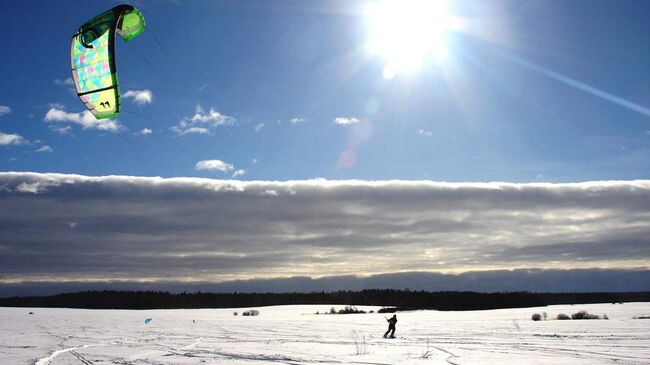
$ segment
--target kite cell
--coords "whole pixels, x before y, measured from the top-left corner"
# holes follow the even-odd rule
[[[78,96],[97,119],[114,118],[120,113],[120,97],[117,72],[116,73],[114,47],[115,33],[119,34],[127,42],[141,33],[145,28],[145,19],[139,10],[132,6],[122,4],[95,17],[81,26],[72,38],[71,51],[71,61],[72,73]]]

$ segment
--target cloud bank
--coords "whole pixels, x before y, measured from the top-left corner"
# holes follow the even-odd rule
[[[474,271],[458,274],[446,274],[426,272],[411,272],[362,276],[349,275],[345,276],[331,276],[319,278],[304,277],[240,280],[221,282],[179,282],[162,280],[154,282],[137,282],[131,281],[109,282],[40,282],[0,283],[0,297],[14,296],[49,295],[65,292],[76,292],[88,290],[147,290],[179,292],[309,292],[374,289],[391,289],[437,291],[511,292],[516,291],[545,292],[626,292],[647,291],[650,280],[650,270],[584,269],[561,270],[518,269],[514,270]]]
[[[441,272],[445,273],[532,268],[552,270],[597,268],[623,270],[650,269],[650,181],[621,181],[566,184],[453,183],[422,181],[229,181],[193,178],[156,178],[121,176],[92,177],[76,175],[0,172],[0,283],[55,282],[181,282],[210,283],[240,280],[303,277],[315,278],[346,275],[368,276],[402,272]]]

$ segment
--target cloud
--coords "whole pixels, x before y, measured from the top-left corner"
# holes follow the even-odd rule
[[[148,135],[153,133],[154,132],[150,129],[148,128],[144,128],[139,132],[136,134],[143,135]]]
[[[291,118],[289,121],[290,123],[294,125],[306,122],[308,120],[304,118]]]
[[[16,145],[20,145],[27,144],[30,142],[18,134],[7,134],[0,132],[0,146]]]
[[[265,125],[264,123],[260,123],[258,124],[254,127],[254,131],[257,132],[258,132],[262,129],[263,129]]]
[[[48,153],[53,152],[53,150],[50,146],[46,145],[43,145],[34,152],[39,153]]]
[[[202,281],[181,282],[170,280],[162,280],[150,282],[119,281],[115,282],[83,281],[37,281],[13,283],[0,283],[0,297],[18,296],[51,295],[66,292],[77,292],[89,290],[143,290],[181,292],[219,292],[223,293],[242,292],[246,293],[275,292],[330,292],[339,290],[388,289],[443,291],[509,292],[516,291],[545,292],[634,292],[647,291],[650,278],[650,270],[590,269],[557,270],[529,269],[474,271],[457,274],[450,274],[426,272],[406,272],[361,276],[354,275],[328,276],[316,278],[301,276],[267,279],[233,280],[220,282]]]
[[[356,118],[338,117],[334,119],[334,123],[336,124],[345,126],[348,125],[356,124],[360,122],[360,119]]]
[[[51,108],[61,109],[65,109],[65,106],[63,104],[57,103],[50,103],[47,105]]]
[[[531,269],[557,270],[597,268],[610,269],[647,269],[650,250],[650,181],[619,181],[564,184],[442,183],[427,181],[246,181],[193,178],[153,178],[126,176],[91,177],[76,175],[28,173],[0,173],[0,229],[2,282],[50,280],[119,281],[163,280],[218,282],[236,280],[349,275],[366,276],[407,270],[450,273],[492,270]],[[218,159],[196,164],[225,173],[233,172],[235,167]],[[78,222],[75,230],[61,230],[70,222]]]
[[[11,108],[7,106],[0,105],[0,116],[6,115],[7,114],[11,112]]]
[[[245,175],[248,172],[244,169],[239,169],[235,171],[234,172],[232,176],[234,178],[236,177]]]
[[[63,80],[57,79],[53,80],[55,84],[61,86],[69,86],[74,85],[74,82],[72,78],[70,77]]]
[[[81,125],[83,129],[92,129],[111,132],[117,132],[122,127],[117,121],[109,119],[96,119],[90,111],[86,111],[79,113],[71,113],[55,107],[51,107],[44,117],[44,122],[55,122],[72,123]]]
[[[178,135],[195,134],[210,134],[210,130],[208,128],[198,127],[194,127],[188,128],[184,130],[177,129],[176,127],[172,127],[172,130],[178,134]]]
[[[67,126],[63,127],[52,125],[48,125],[49,129],[56,133],[63,135],[67,135],[71,134],[71,130],[72,128],[71,126]]]
[[[195,168],[198,170],[217,170],[226,173],[233,170],[234,166],[231,164],[226,163],[220,160],[203,160],[196,163]]]
[[[428,137],[430,137],[432,136],[432,132],[429,130],[419,129],[418,132],[418,134]]]
[[[153,99],[153,95],[150,90],[144,89],[146,90],[129,90],[121,96],[124,98],[132,98],[135,103],[139,105],[143,105],[152,103]]]
[[[222,114],[214,108],[210,108],[207,113],[203,110],[201,106],[197,105],[194,116],[188,117],[184,117],[177,125],[170,128],[170,130],[178,135],[195,134],[210,134],[220,126],[231,125],[237,120],[234,117],[228,116]]]

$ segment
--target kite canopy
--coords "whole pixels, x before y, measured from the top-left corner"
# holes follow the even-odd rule
[[[71,47],[71,61],[72,73],[78,96],[97,119],[114,118],[120,113],[120,94],[114,56],[114,49],[115,33],[119,34],[126,42],[141,33],[145,28],[145,21],[141,12],[133,6],[122,4],[95,17],[81,26],[73,36]]]

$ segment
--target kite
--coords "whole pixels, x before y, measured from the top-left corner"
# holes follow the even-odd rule
[[[125,41],[129,41],[144,31],[146,25],[142,13],[133,6],[121,4],[95,17],[82,25],[75,33],[72,38],[71,51],[71,65],[73,78],[77,94],[84,103],[87,109],[98,119],[114,118],[119,114],[121,106],[117,72],[116,73],[114,42],[116,33],[120,35]]]

